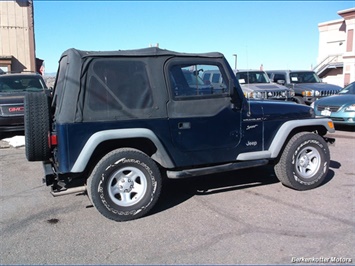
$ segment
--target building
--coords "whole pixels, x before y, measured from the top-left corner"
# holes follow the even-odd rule
[[[32,0],[13,0],[11,1],[0,1],[0,69],[7,72],[24,72],[22,71],[38,72],[44,60],[36,59],[35,50],[34,24],[33,9],[33,4]]]
[[[325,82],[338,85],[342,87],[347,85],[355,80],[355,49],[354,45],[355,43],[354,39],[355,23],[355,8],[352,8],[336,12],[338,15],[342,17],[341,19],[325,22],[318,24],[319,34],[319,50],[317,62],[317,65],[314,69],[323,80]]]

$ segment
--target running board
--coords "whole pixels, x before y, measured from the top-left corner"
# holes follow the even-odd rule
[[[225,164],[224,165],[220,165],[207,167],[191,169],[188,169],[180,171],[167,171],[167,177],[173,179],[185,178],[204,175],[212,174],[222,172],[230,171],[247,168],[261,166],[265,165],[269,163],[269,161],[265,159],[260,159],[262,160],[245,161]]]
[[[85,192],[87,190],[86,186],[79,186],[81,187],[68,188],[68,189],[56,191],[52,190],[51,193],[54,197],[66,195],[70,194],[81,193]]]

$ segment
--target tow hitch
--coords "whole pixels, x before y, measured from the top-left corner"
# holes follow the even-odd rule
[[[327,142],[329,146],[335,146],[335,138],[323,137],[326,142]]]

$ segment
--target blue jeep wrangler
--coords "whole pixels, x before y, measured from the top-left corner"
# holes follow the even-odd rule
[[[221,53],[180,53],[154,47],[144,49],[119,51],[93,52],[70,49],[62,54],[52,96],[30,92],[25,99],[25,124],[26,156],[29,161],[43,161],[46,185],[51,186],[53,195],[57,196],[71,193],[86,192],[96,209],[107,218],[118,221],[127,221],[146,215],[156,203],[161,191],[163,178],[187,178],[219,172],[272,164],[281,183],[296,190],[307,190],[319,186],[327,175],[330,159],[328,143],[335,140],[324,136],[335,131],[331,119],[315,119],[312,107],[286,102],[247,100],[229,64]],[[203,71],[215,70],[221,72],[224,90],[215,89],[209,84],[200,83]]]

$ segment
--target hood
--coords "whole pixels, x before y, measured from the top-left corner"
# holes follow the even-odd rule
[[[318,100],[314,103],[315,106],[319,105],[332,106],[340,106],[348,103],[349,104],[355,104],[355,95],[353,94],[342,94],[344,95],[337,94],[339,95],[335,95],[322,98]]]
[[[24,101],[25,92],[18,93],[4,93],[0,92],[0,104],[10,104],[19,103],[23,103]]]
[[[310,90],[314,90],[331,91],[338,91],[342,89],[341,87],[336,85],[325,83],[300,83],[298,84],[294,84],[294,88],[300,88]]]
[[[261,105],[263,112],[264,118],[267,120],[285,120],[302,119],[313,118],[315,117],[313,108],[309,106],[295,103],[296,102],[272,101],[249,100],[251,105]]]

